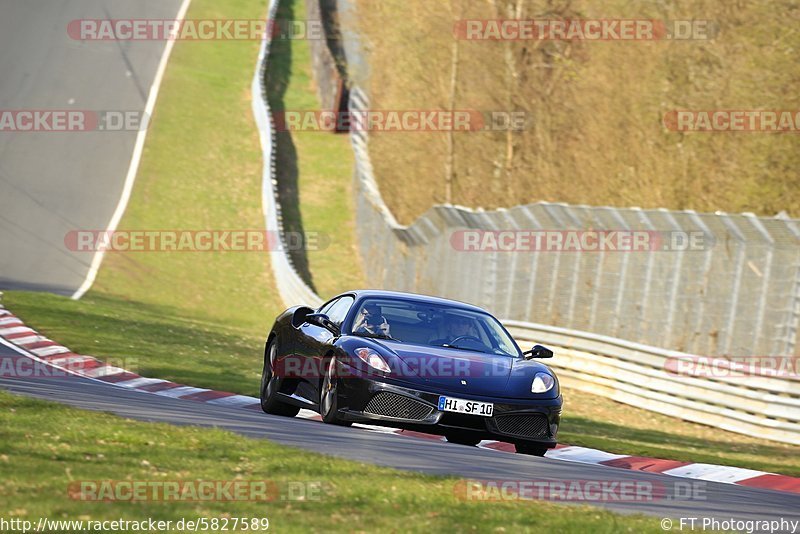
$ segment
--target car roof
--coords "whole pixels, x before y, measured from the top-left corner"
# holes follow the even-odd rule
[[[459,301],[433,296],[406,292],[368,289],[363,289],[344,292],[341,294],[353,294],[358,299],[370,297],[379,298],[392,298],[420,302],[424,302],[450,306],[478,312],[487,313],[487,311],[477,306]]]

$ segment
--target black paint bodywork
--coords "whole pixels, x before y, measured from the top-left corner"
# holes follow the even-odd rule
[[[467,433],[487,439],[530,444],[551,448],[556,445],[562,407],[562,399],[555,373],[544,364],[520,356],[516,358],[419,345],[403,344],[351,335],[349,328],[363,299],[375,297],[430,302],[487,314],[475,306],[445,299],[407,293],[370,290],[343,293],[336,298],[350,294],[355,300],[339,332],[305,321],[306,315],[318,311],[304,306],[291,307],[277,317],[267,339],[265,359],[271,343],[277,343],[276,361],[272,363],[281,402],[318,411],[323,376],[331,359],[335,358],[338,415],[341,420],[398,427],[434,434]],[[456,358],[473,362],[469,369],[492,368],[488,376],[471,372],[471,376],[418,376],[405,365],[405,372],[385,374],[372,369],[353,354],[357,348],[369,348],[379,353],[393,369],[403,366],[409,354],[436,359]],[[375,393],[390,392],[417,400],[433,407],[432,413],[423,420],[409,420],[363,413],[366,406]],[[523,438],[497,428],[497,417],[504,415],[538,415],[547,418],[548,433],[535,439]],[[494,403],[494,417],[456,414],[437,410],[438,395]],[[535,394],[530,391],[532,378],[538,372],[546,372],[556,378],[555,386],[547,393]],[[495,360],[490,367],[486,360]]]

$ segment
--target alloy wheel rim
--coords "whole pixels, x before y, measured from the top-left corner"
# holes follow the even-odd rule
[[[269,398],[272,393],[272,388],[274,385],[274,375],[272,371],[276,349],[274,341],[270,347],[268,359],[269,363],[268,372],[267,367],[267,363],[265,360],[265,368],[262,374],[262,388],[265,398]]]
[[[334,366],[334,360],[332,359],[327,369],[323,384],[322,407],[323,415],[327,415],[331,410],[333,402],[333,391],[334,391],[331,374]]]

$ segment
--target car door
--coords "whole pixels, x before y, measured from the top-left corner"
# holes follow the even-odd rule
[[[331,349],[335,335],[327,329],[310,323],[303,323],[300,327],[300,333],[297,350],[303,360],[304,376],[317,389],[325,371],[325,363],[323,359],[326,353]],[[320,313],[325,313],[333,323],[340,327],[347,315],[354,302],[354,297],[350,295],[344,295],[330,302],[320,309]],[[313,380],[312,375],[317,379]]]

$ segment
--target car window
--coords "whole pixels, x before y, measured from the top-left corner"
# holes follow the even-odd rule
[[[346,317],[348,312],[354,301],[354,298],[350,296],[345,296],[332,303],[332,304],[325,312],[333,323],[340,326]]]
[[[340,296],[339,298],[335,298],[325,304],[317,310],[317,314],[318,313],[328,314],[329,311],[332,307],[334,305],[342,298]]]
[[[471,350],[515,357],[520,357],[520,351],[496,319],[487,314],[466,309],[439,304],[386,298],[371,298],[363,301],[352,325],[352,332],[357,334],[364,330],[370,333],[381,333],[397,341],[422,345],[438,346]],[[375,323],[370,328],[368,318],[375,316]]]

